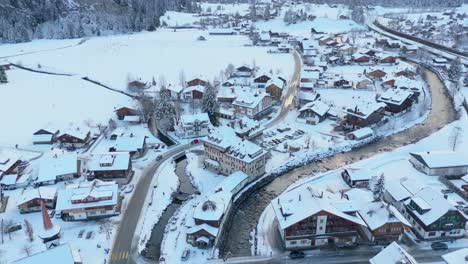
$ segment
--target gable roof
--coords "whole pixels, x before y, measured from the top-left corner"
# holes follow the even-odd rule
[[[429,151],[427,152],[418,152],[410,153],[410,155],[429,168],[438,168],[455,167],[459,167],[468,166],[468,160],[460,153],[455,152],[451,151]]]
[[[418,263],[410,254],[399,245],[395,242],[393,242],[375,256],[368,261],[372,264],[393,264],[397,263],[416,264]]]

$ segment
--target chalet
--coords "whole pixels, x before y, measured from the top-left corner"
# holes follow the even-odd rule
[[[410,69],[406,68],[407,69],[401,70],[395,73],[395,76],[399,77],[402,76],[410,79],[414,79],[414,78],[417,74],[416,72]]]
[[[396,57],[392,56],[389,56],[385,57],[379,60],[380,65],[381,64],[390,65],[394,65],[396,62]]]
[[[320,76],[319,72],[315,71],[301,71],[300,85],[299,86],[301,90],[313,90],[314,87],[318,80],[319,80]]]
[[[0,68],[6,71],[7,70],[11,70],[12,66],[11,64],[7,63],[8,64],[2,63],[0,64]]]
[[[348,45],[345,45],[341,47],[340,46],[339,51],[344,55],[352,55],[356,50],[356,48],[352,46]]]
[[[83,262],[79,251],[71,249],[69,244],[61,244],[63,245],[56,246],[47,250],[36,253],[24,258],[19,259],[13,262],[13,264],[31,264],[38,263],[61,264],[82,264]]]
[[[283,193],[269,204],[273,207],[283,245],[286,250],[306,249],[327,246],[351,245],[358,241],[360,227],[367,225],[357,214],[358,209],[353,202],[346,199],[343,195],[315,189],[309,182],[297,188],[292,189]]]
[[[285,82],[282,80],[278,78],[273,78],[266,83],[265,87],[265,91],[275,100],[281,100],[283,90],[285,87]]]
[[[386,76],[382,78],[382,81],[381,86],[385,89],[387,89],[396,88],[395,84],[396,80],[396,78],[392,75],[393,76],[387,75]]]
[[[139,116],[139,112],[137,110],[130,107],[129,107],[123,106],[125,107],[121,107],[115,110],[116,115],[119,120],[123,120],[128,116]]]
[[[21,163],[22,163],[21,158],[20,156],[13,154],[10,155],[5,153],[0,153],[0,176],[5,174],[16,174],[21,172],[22,168]]]
[[[266,74],[263,74],[259,76],[255,78],[254,77],[253,83],[254,87],[261,89],[261,88],[265,88],[266,84],[271,80],[271,77]]]
[[[184,100],[200,100],[202,99],[205,92],[205,86],[201,85],[196,85],[192,86],[189,86],[184,89],[182,95]]]
[[[76,127],[78,128],[71,128],[63,132],[58,136],[57,140],[63,148],[64,147],[81,148],[86,146],[90,143],[91,139],[91,132],[89,129]]]
[[[143,156],[145,154],[146,150],[146,137],[144,136],[135,136],[131,135],[129,136],[121,136],[116,139],[115,143],[109,150],[109,152],[128,152],[132,158],[139,158]]]
[[[197,114],[181,115],[179,122],[176,127],[176,135],[181,138],[186,138],[203,137],[208,135],[210,126],[211,126],[210,120],[208,114],[204,113]]]
[[[373,79],[377,79],[379,80],[386,76],[386,72],[385,72],[382,70],[379,69],[371,71],[366,74],[369,78]]]
[[[320,96],[318,93],[314,92],[303,91],[299,91],[297,94],[296,99],[296,103],[299,108],[307,104],[308,103],[316,101]]]
[[[399,76],[401,77],[396,77],[394,81],[394,88],[397,88],[402,90],[406,90],[411,92],[415,95],[416,99],[421,93],[423,89],[423,84],[421,81],[413,80],[403,76]]]
[[[197,77],[198,78],[195,78],[187,82],[187,87],[200,85],[203,86],[207,86],[208,84],[208,82],[202,79]]]
[[[220,106],[222,107],[219,107],[216,114],[221,118],[222,118],[226,119],[231,120],[235,118],[235,110],[231,108],[224,107]]]
[[[362,52],[361,53],[371,57],[374,57],[376,55],[376,51],[372,50],[366,50]]]
[[[98,155],[92,155],[88,164],[88,170],[91,174],[92,178],[96,178],[101,180],[116,179],[122,178],[128,180],[132,175],[132,163],[130,159],[130,154],[127,152],[114,152],[110,153],[106,153]]]
[[[204,146],[206,159],[205,159],[204,164],[207,168],[216,171],[221,174],[228,175],[236,171],[241,171],[249,175],[249,181],[254,179],[264,174],[265,172],[265,167],[268,156],[268,151],[249,141],[240,139],[231,128],[223,127],[224,128],[219,128],[208,135],[208,137],[202,140]]]
[[[134,91],[138,91],[143,90],[149,88],[148,84],[135,80],[136,81],[132,81],[127,84],[127,88],[130,90]]]
[[[217,94],[217,101],[221,103],[225,103],[229,104],[229,105],[233,103],[238,96],[238,94],[244,90],[240,87],[236,87],[232,86],[233,87],[225,86],[221,86]]]
[[[420,152],[410,153],[410,158],[409,160],[414,167],[416,169],[426,174],[432,176],[450,176],[463,175],[467,174],[468,170],[468,160],[464,158],[462,154],[456,152],[446,151],[434,151],[430,152]]]
[[[35,212],[39,212],[41,209],[41,201],[44,201],[45,205],[48,209],[55,209],[56,202],[57,198],[57,188],[53,187],[40,187],[35,189],[31,189],[23,193],[20,199],[17,203],[17,206],[21,214]]]
[[[81,168],[81,162],[77,158],[77,154],[67,154],[59,155],[55,154],[50,157],[46,157],[42,158],[39,165],[39,169],[37,177],[37,180],[35,184],[39,186],[44,185],[51,185],[61,181],[71,180],[75,178],[80,176]]]
[[[245,92],[240,94],[232,104],[236,112],[236,113],[247,116],[251,118],[257,118],[267,114],[270,112],[273,105],[273,101],[271,96],[264,92],[255,92],[255,94],[247,93],[249,92]]]
[[[352,87],[350,81],[346,80],[342,78],[340,79],[339,79],[333,82],[334,86],[334,87],[339,88],[350,88]]]
[[[50,144],[54,143],[56,139],[60,132],[60,130],[53,128],[49,128],[47,129],[40,129],[34,133],[33,134],[32,141],[33,139],[33,144]]]
[[[402,238],[403,233],[411,228],[411,225],[404,217],[394,206],[386,204],[382,202],[371,202],[362,206],[358,213],[367,226],[362,228],[363,233],[369,242],[371,241],[377,244],[388,244],[394,241],[398,241]]]
[[[352,83],[352,87],[356,89],[372,89],[373,87],[373,82],[369,79],[365,77],[359,77]]]
[[[385,187],[385,191],[383,195],[384,201],[394,206],[401,212],[404,206],[404,203],[410,199],[414,195],[425,187],[423,183],[417,180],[411,179],[402,179],[400,180],[391,180],[386,182]]]
[[[370,61],[370,57],[366,55],[361,55],[361,56],[353,58],[353,62],[357,63],[361,65],[368,64]]]
[[[353,128],[362,128],[374,124],[378,122],[383,118],[385,110],[386,105],[383,103],[372,103],[368,102],[368,103],[363,102],[362,104],[357,105],[353,108],[347,108],[346,112],[344,125]]]
[[[201,224],[203,225],[196,225],[192,227],[187,230],[187,234],[186,241],[193,246],[200,248],[208,248],[213,246],[218,235],[219,228],[213,227],[209,225],[205,224]]]
[[[312,124],[314,125],[319,123],[325,120],[330,109],[330,106],[320,101],[314,101],[304,105],[299,111],[299,115],[298,117],[305,120],[307,124]]]
[[[405,54],[409,55],[412,54],[416,54],[418,50],[419,49],[417,45],[403,45],[401,49],[401,51]]]
[[[450,238],[458,238],[464,236],[466,221],[465,217],[447,200],[445,196],[428,186],[426,186],[408,200],[404,202],[404,206],[401,212],[412,225],[413,230],[420,238],[425,239]]]
[[[403,44],[401,44],[403,43],[397,40],[388,40],[388,42],[386,46],[387,49],[393,49],[391,50],[400,49]]]
[[[363,169],[358,169],[348,168],[343,170],[341,174],[343,179],[350,187],[355,188],[353,187],[362,188],[368,188],[369,186],[369,182],[373,176],[371,172],[367,170]]]
[[[396,89],[397,90],[392,90],[390,89],[383,93],[377,100],[379,102],[385,103],[386,105],[385,110],[392,113],[399,113],[404,111],[408,109],[412,106],[413,102],[413,93],[412,93],[408,91]]]
[[[371,128],[367,127],[363,127],[365,128],[358,129],[347,134],[346,133],[346,138],[352,140],[361,140],[374,136],[374,132]]]
[[[248,78],[252,77],[254,70],[247,66],[242,66],[237,68],[235,73],[234,76],[237,77],[241,77]]]
[[[264,129],[264,126],[262,126],[257,122],[256,121],[244,116],[245,117],[239,118],[241,119],[231,120],[228,125],[228,126],[232,128],[237,136],[243,139],[249,140],[254,138],[262,134]]]
[[[369,260],[369,264],[379,264],[386,263],[390,264],[397,263],[414,264],[418,264],[418,262],[405,250],[396,242],[392,242],[392,243],[379,252],[378,254]]]
[[[180,85],[175,85],[169,84],[167,87],[167,91],[168,91],[171,98],[171,99],[176,100],[177,100],[181,99],[182,93],[184,89],[184,87]]]
[[[113,216],[119,214],[122,199],[119,194],[119,186],[114,182],[105,182],[95,179],[96,180],[82,182],[78,184],[68,185],[66,188],[59,191],[56,206],[56,210],[63,220],[68,221],[84,220],[99,219]]]

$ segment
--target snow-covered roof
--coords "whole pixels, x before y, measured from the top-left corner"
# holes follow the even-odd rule
[[[57,194],[57,188],[55,187],[42,186],[38,188],[26,191],[21,197],[17,203],[17,205],[19,205],[30,201],[34,199],[41,199],[54,200],[54,199]]]
[[[128,170],[130,163],[130,154],[127,152],[111,152],[107,153],[92,155],[90,160],[88,164],[88,169],[91,171],[107,171],[124,170]]]
[[[118,204],[118,185],[114,182],[104,182],[96,179],[90,182],[85,182],[78,184],[70,185],[66,188],[62,190],[59,190],[58,195],[56,209],[61,211],[66,210],[107,206],[112,206]]]
[[[1,178],[0,185],[3,185],[8,186],[16,184],[17,178],[18,180],[18,175],[16,174],[8,174],[10,175],[5,175]]]
[[[38,178],[38,182],[44,182],[56,180],[58,176],[73,174],[78,174],[78,163],[76,154],[69,154],[59,155],[55,154],[54,156],[42,158],[39,167]]]
[[[394,105],[400,105],[402,104],[408,99],[412,96],[412,93],[408,91],[396,89],[389,89],[381,95],[378,99],[378,101]]]
[[[267,151],[252,142],[247,140],[243,140],[236,135],[235,136],[234,130],[228,127],[220,127],[215,130],[213,130],[207,138],[203,139],[204,142],[214,145],[218,147],[226,150],[226,155],[230,156],[237,160],[241,160],[245,162],[249,163],[257,159],[262,156],[267,154]]]
[[[247,92],[240,93],[238,97],[236,99],[232,104],[237,106],[249,108],[253,109],[255,108],[262,102],[265,97],[270,96],[266,93],[257,91],[258,92],[253,93]]]
[[[197,92],[205,93],[205,88],[206,90],[205,86],[199,85],[194,85],[196,86],[192,86],[186,87],[183,91],[183,93],[186,93],[194,91],[199,91]]]
[[[193,217],[200,220],[205,221],[220,221],[224,215],[225,212],[230,203],[231,194],[227,192],[222,191],[211,195],[199,203],[194,210]]]
[[[410,153],[410,155],[429,168],[438,168],[455,167],[459,167],[468,166],[468,160],[460,153],[449,151],[433,151],[429,152],[418,152]]]
[[[370,229],[373,231],[388,223],[402,223],[407,226],[411,226],[409,222],[405,219],[397,209],[391,205],[387,205],[382,202],[373,202],[366,205],[367,206],[363,206],[359,213],[361,217]]]
[[[0,172],[4,172],[10,169],[16,162],[20,160],[20,156],[15,154],[10,154],[0,153]]]
[[[345,169],[348,174],[351,181],[367,181],[371,179],[373,175],[370,170],[364,169],[358,169],[349,168]]]
[[[426,186],[422,182],[412,179],[407,179],[405,180],[393,180],[386,182],[385,187],[386,191],[397,201],[401,201],[411,197],[412,196]]]
[[[78,260],[79,255],[73,254],[69,244],[62,244],[62,245],[43,251],[39,252],[28,257],[17,260],[12,263],[19,264],[35,264],[39,263],[58,264],[68,264],[81,263],[79,258]]]
[[[248,175],[241,171],[236,171],[228,176],[222,181],[219,183],[215,189],[216,192],[221,191],[232,192],[230,193],[234,194],[233,191],[235,189],[248,179]]]
[[[393,242],[375,256],[368,261],[372,264],[393,264],[397,263],[416,264],[418,263],[410,254],[399,245],[395,242]]]
[[[315,101],[317,98],[318,94],[315,92],[313,92],[299,91],[297,95],[298,98],[304,100],[311,101]]]
[[[443,260],[448,264],[467,264],[468,262],[468,248],[462,248],[462,249],[449,253],[442,255]]]
[[[52,139],[53,135],[51,134],[37,134],[32,136],[32,141],[35,142],[48,142],[52,141]]]
[[[180,120],[181,123],[186,124],[192,124],[196,121],[200,122],[201,123],[209,123],[210,121],[209,117],[207,113],[200,113],[196,114],[191,114],[181,115]]]
[[[285,88],[284,81],[277,77],[276,77],[271,79],[266,83],[265,87],[267,87],[271,85],[274,85],[280,88],[281,89]]]
[[[90,129],[86,127],[70,127],[62,131],[59,137],[64,135],[68,135],[82,140],[85,140],[87,136],[90,132]]]
[[[302,111],[310,110],[314,112],[318,115],[323,117],[330,109],[330,106],[325,103],[324,103],[321,101],[314,101],[306,104],[298,111],[300,112],[304,112]]]
[[[180,85],[173,85],[171,84],[167,86],[167,89],[171,91],[171,92],[180,93],[183,91],[184,87]]]
[[[364,119],[368,118],[371,114],[383,108],[385,108],[386,105],[384,103],[364,102],[363,102],[355,104],[352,108],[347,108],[347,114],[359,117]],[[357,110],[357,111],[354,110],[358,109]]]
[[[410,199],[423,209],[421,210],[428,210],[421,214],[416,210],[412,210],[413,214],[417,217],[427,226],[438,220],[450,210],[456,210],[454,206],[446,199],[445,199],[441,193],[428,186],[427,186],[415,194],[416,195]],[[406,201],[407,205],[410,201]]]
[[[301,79],[319,79],[320,75],[321,74],[317,71],[308,71],[302,70],[301,73]]]
[[[213,227],[207,224],[202,224],[200,225],[196,225],[192,227],[187,230],[187,234],[193,234],[201,230],[203,230],[207,232],[211,235],[215,237],[217,237],[218,231],[219,229],[215,227]]]
[[[133,116],[125,115],[123,121],[126,122],[139,122],[140,120],[140,116]]]
[[[144,136],[135,136],[131,137],[127,136],[122,136],[124,137],[118,137],[114,145],[115,151],[120,152],[130,152],[137,151],[144,148],[145,138]]]
[[[325,211],[329,213],[360,225],[365,226],[365,223],[358,217],[339,210],[345,208],[348,210],[349,206],[342,206],[344,202],[349,202],[349,200],[343,198],[340,194],[332,193],[328,191],[323,191],[316,189],[312,184],[308,183],[294,189],[291,189],[270,202],[273,208],[281,230],[291,226],[308,217],[312,216],[321,211]]]
[[[365,128],[358,129],[354,131],[349,133],[349,134],[353,134],[356,138],[362,138],[364,137],[373,135],[374,132],[371,128],[367,127],[363,127]]]

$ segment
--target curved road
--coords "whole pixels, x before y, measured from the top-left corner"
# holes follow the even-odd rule
[[[225,235],[230,238],[227,242],[226,247],[222,253],[235,256],[247,256],[251,254],[249,238],[250,231],[254,229],[259,219],[261,214],[271,200],[281,193],[290,185],[302,177],[309,174],[313,171],[320,171],[336,169],[345,165],[351,162],[370,157],[384,151],[388,151],[412,143],[416,142],[430,135],[447,124],[455,120],[456,116],[452,106],[451,101],[445,91],[444,86],[435,73],[427,69],[423,69],[432,96],[431,111],[425,121],[408,129],[384,138],[375,142],[350,152],[341,153],[330,157],[318,162],[309,164],[285,174],[277,178],[272,182],[249,197],[240,206],[239,210],[235,212],[233,222],[237,224],[228,227]]]

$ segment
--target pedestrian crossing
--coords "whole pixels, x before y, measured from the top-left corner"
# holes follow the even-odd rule
[[[111,256],[111,261],[127,260],[129,257],[129,252],[127,251],[116,251],[118,252],[113,252]]]

